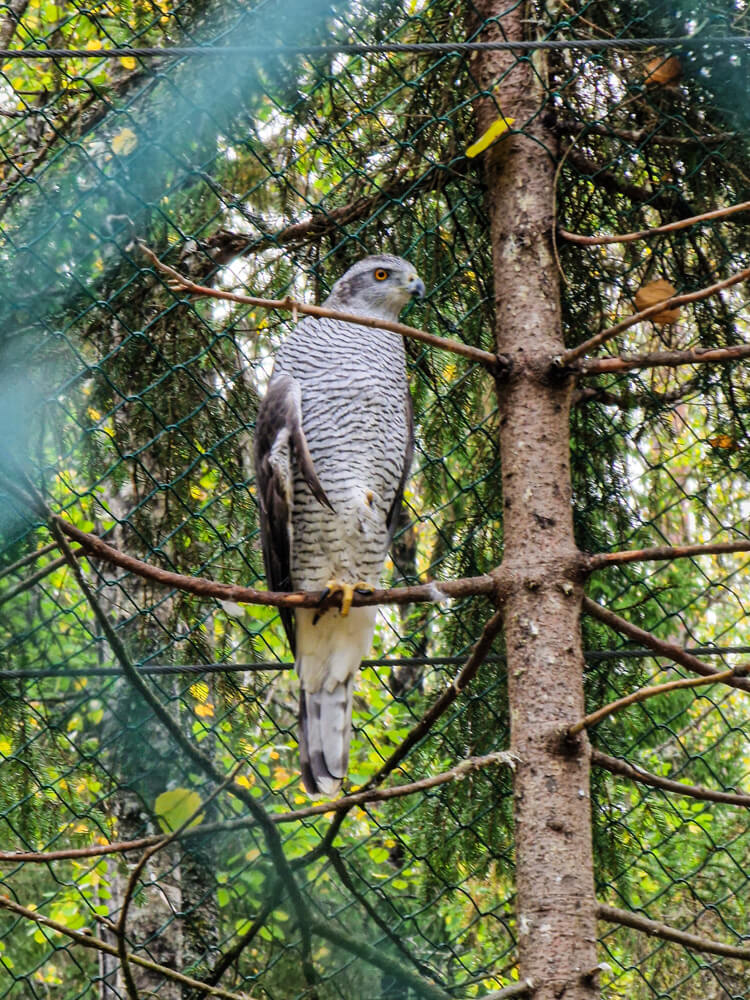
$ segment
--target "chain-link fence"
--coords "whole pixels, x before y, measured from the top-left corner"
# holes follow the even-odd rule
[[[97,3],[16,1],[1,8],[0,45],[17,50],[73,50],[53,58],[5,58],[0,72],[0,168],[3,268],[0,667],[0,894],[0,997],[126,997],[130,988],[117,948],[126,949],[137,996],[199,996],[199,986],[169,976],[169,969],[235,996],[480,997],[518,981],[511,770],[498,758],[456,780],[326,814],[311,813],[297,772],[296,683],[277,608],[243,605],[170,588],[73,547],[66,557],[38,502],[130,555],[177,573],[264,588],[251,455],[254,417],[291,315],[175,291],[140,243],[195,282],[228,291],[320,302],[346,267],[367,252],[396,252],[413,262],[429,289],[424,310],[410,309],[404,321],[492,352],[495,292],[481,158],[464,155],[476,136],[474,52],[459,47],[487,30],[473,6],[433,0],[367,5],[128,1]],[[741,213],[629,243],[581,245],[569,233],[629,233],[746,201],[750,187],[746,87],[745,5],[562,3],[528,10],[529,38],[576,43],[568,48],[517,51],[545,83],[542,107],[558,140],[557,240],[567,341],[573,345],[633,311],[658,279],[662,298],[705,287],[749,265]],[[655,697],[596,726],[592,796],[599,900],[740,949],[748,943],[747,694],[718,685]],[[578,544],[590,552],[747,538],[750,400],[740,364],[644,368],[582,379],[575,394],[571,435]],[[406,341],[417,428],[415,463],[386,571],[391,586],[487,574],[503,557],[496,387],[480,365]],[[460,670],[492,607],[481,597],[381,607],[371,660],[363,665],[355,699],[350,786],[370,782]],[[729,667],[748,659],[747,552],[613,566],[591,577],[589,595],[640,627]],[[601,922],[602,987],[607,996],[705,998],[750,996],[747,956],[712,954]],[[507,748],[509,720],[501,638],[469,686],[393,770],[397,785],[413,783]],[[625,332],[621,345],[632,354],[747,342],[746,286],[739,284]],[[672,662],[586,618],[586,695],[591,709],[683,671]],[[723,802],[658,787],[662,778],[725,794]],[[656,777],[654,786],[612,769],[613,758]],[[700,43],[650,46],[643,39],[690,35]],[[200,821],[150,855],[161,832]],[[241,798],[219,787],[236,766]],[[231,46],[219,57],[186,49]],[[503,79],[490,90],[502,112]],[[450,52],[418,46],[454,42]]]

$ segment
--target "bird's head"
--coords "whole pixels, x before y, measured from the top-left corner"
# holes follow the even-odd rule
[[[326,301],[326,306],[351,313],[393,321],[397,320],[400,313],[410,299],[425,297],[425,286],[413,266],[400,257],[388,255],[376,255],[366,257],[356,263],[334,284],[331,294]]]

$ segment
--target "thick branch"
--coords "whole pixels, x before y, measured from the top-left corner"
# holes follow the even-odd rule
[[[745,960],[750,960],[750,947],[728,945],[679,930],[663,923],[655,921],[641,915],[604,904],[597,904],[597,914],[599,918],[608,922],[630,927],[661,939],[680,944],[692,950]]]
[[[290,297],[278,300],[259,298],[225,291],[197,284],[162,262],[154,252],[141,243],[141,247],[157,269],[171,277],[170,287],[191,292],[192,294],[216,298],[271,310],[279,310],[337,320],[370,328],[388,330],[464,357],[482,365],[494,374],[498,372],[501,362],[495,354],[400,323],[338,311],[319,306],[314,306],[295,301]]]
[[[0,907],[64,935],[86,948],[104,952],[118,958],[118,951],[115,946],[89,933],[74,930],[35,911],[14,902],[8,896],[0,895]],[[231,1000],[250,1000],[246,994],[238,994],[203,982],[132,953],[128,953],[128,961],[181,984],[201,991],[206,994]]]
[[[634,314],[563,353],[555,362],[560,366],[568,365],[628,328],[663,311],[710,297],[729,287],[742,282],[750,278],[750,266],[725,279],[697,291],[668,298]]]
[[[567,736],[571,738],[610,715],[631,705],[677,689],[688,688],[714,683],[723,682],[735,676],[741,668],[733,668],[726,671],[720,672],[711,677],[702,677],[677,680],[640,689],[611,703],[606,705],[585,717],[567,729]]]
[[[570,242],[589,246],[632,242],[658,235],[675,231],[692,226],[701,222],[721,219],[743,211],[750,211],[750,200],[721,209],[714,210],[670,223],[657,227],[624,234],[596,236],[590,236],[573,233],[561,228],[558,229],[558,234]]]
[[[201,596],[241,603],[289,607],[319,607],[321,593],[294,592],[288,593],[256,590],[252,588],[222,583],[199,577],[191,577],[165,570],[119,551],[92,534],[84,532],[57,515],[52,515],[53,522],[69,537],[77,541],[94,556],[155,582]],[[385,603],[404,604],[424,602],[438,602],[451,598],[494,593],[498,585],[491,575],[386,590],[378,589],[367,594],[355,592],[353,606],[374,605]]]
[[[702,786],[687,784],[654,774],[628,762],[608,755],[594,748],[592,752],[592,762],[599,767],[647,785],[663,789],[667,791],[705,801],[710,801],[750,808],[750,795],[715,790]]]
[[[678,367],[684,365],[716,363],[729,363],[750,357],[750,344],[741,344],[723,348],[696,348],[684,350],[654,352],[647,354],[635,354],[582,360],[577,366],[577,372],[583,376],[659,367]]]
[[[309,219],[294,223],[275,231],[261,219],[250,218],[262,235],[255,237],[222,229],[201,243],[214,265],[220,266],[249,253],[257,254],[266,249],[298,245],[306,241],[320,241],[330,233],[339,232],[342,227],[364,219],[370,218],[379,206],[400,201],[406,195],[413,197],[421,191],[434,189],[440,185],[443,174],[439,164],[430,167],[418,179],[412,176],[408,168],[386,183],[379,187],[373,195],[356,198],[349,203],[332,208],[313,205]]]
[[[587,597],[584,596],[582,604],[583,611],[607,625],[614,630],[650,649],[657,655],[671,660],[704,677],[717,679],[720,673],[697,657],[687,652],[679,646],[661,639],[631,623]],[[731,686],[746,691],[750,691],[750,682],[747,678],[731,677],[724,681]]]
[[[591,556],[588,561],[588,568],[592,571],[612,565],[618,565],[632,562],[651,561],[671,561],[676,558],[691,557],[705,555],[745,552],[750,551],[750,539],[735,542],[699,544],[683,546],[657,546],[644,549],[605,553],[599,553]]]

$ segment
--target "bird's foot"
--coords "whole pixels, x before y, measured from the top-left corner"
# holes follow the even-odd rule
[[[341,607],[340,612],[343,617],[347,616],[351,607],[353,599],[355,593],[366,595],[373,593],[373,587],[365,582],[359,581],[353,584],[346,583],[333,579],[328,581],[318,603],[318,610],[312,621],[315,625],[326,609],[326,605],[330,598],[341,594]]]

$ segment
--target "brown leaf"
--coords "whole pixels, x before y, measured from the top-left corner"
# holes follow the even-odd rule
[[[735,439],[729,435],[722,433],[707,439],[709,444],[715,449],[736,451],[739,450],[739,446]]]
[[[661,56],[652,60],[646,65],[647,73],[644,79],[645,86],[666,86],[678,80],[682,74],[682,68],[679,59],[675,56],[671,56],[667,58]]]
[[[644,310],[676,295],[676,289],[672,284],[664,279],[657,279],[642,286],[637,292],[635,298],[635,304],[638,311]],[[656,325],[666,325],[677,321],[680,312],[679,308],[665,309],[654,314],[650,318]]]

